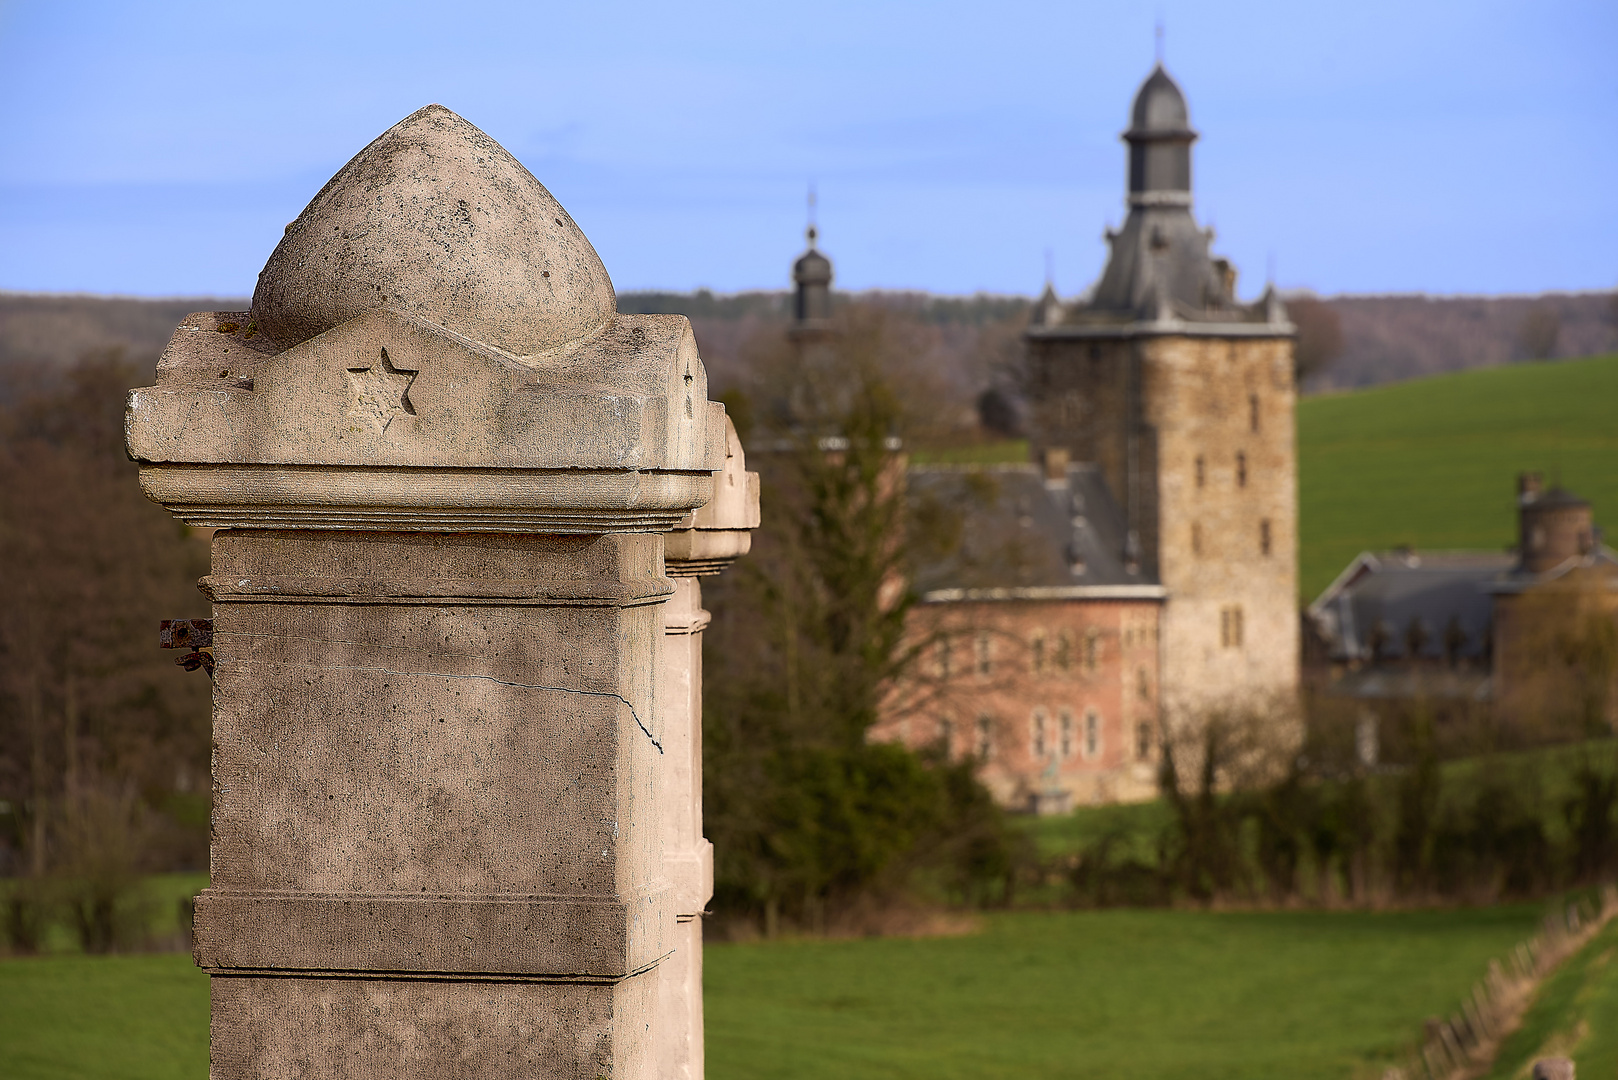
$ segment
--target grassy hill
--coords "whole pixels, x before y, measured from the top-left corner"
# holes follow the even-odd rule
[[[1317,595],[1358,551],[1409,544],[1418,549],[1502,549],[1515,541],[1514,477],[1523,470],[1540,470],[1591,501],[1598,524],[1618,525],[1618,355],[1488,368],[1359,391],[1304,399],[1298,409],[1300,480],[1300,587],[1305,601]]]

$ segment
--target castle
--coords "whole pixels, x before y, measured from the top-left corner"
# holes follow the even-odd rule
[[[1299,681],[1294,329],[1272,287],[1250,305],[1239,302],[1233,265],[1209,253],[1212,236],[1192,214],[1191,145],[1195,139],[1184,95],[1159,64],[1136,93],[1128,131],[1128,217],[1120,230],[1106,233],[1111,255],[1098,283],[1084,299],[1064,303],[1049,285],[1035,306],[1025,335],[1033,462],[1007,466],[910,466],[910,494],[966,507],[960,546],[949,558],[916,569],[914,632],[928,641],[929,660],[913,676],[934,686],[926,711],[897,712],[877,725],[872,735],[977,758],[982,779],[1004,804],[1054,813],[1072,804],[1144,798],[1154,793],[1164,739],[1193,735],[1209,716],[1233,712],[1291,716]],[[817,259],[797,264],[799,319],[811,316],[830,280],[830,264],[810,247]]]

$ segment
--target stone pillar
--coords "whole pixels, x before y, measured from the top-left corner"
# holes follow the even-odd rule
[[[706,378],[688,322],[680,316],[617,316],[612,286],[591,245],[549,193],[494,141],[448,110],[431,105],[390,129],[343,168],[290,227],[260,277],[251,312],[195,314],[180,326],[158,365],[156,385],[131,392],[126,435],[146,493],[188,523],[217,530],[206,591],[214,603],[212,886],[197,900],[195,959],[211,975],[213,1078],[653,1077],[660,964],[675,950],[677,903],[662,859],[663,791],[670,751],[663,694],[664,535],[709,497],[726,449],[723,408],[706,400]]]
[[[702,835],[702,631],[711,619],[701,602],[700,577],[716,575],[750,549],[750,530],[759,525],[759,474],[746,471],[744,453],[734,427],[726,417],[726,454],[723,470],[714,477],[714,497],[667,537],[666,568],[675,585],[674,596],[664,608],[665,653],[663,665],[665,742],[662,827],[664,872],[673,889],[675,917],[674,952],[660,967],[657,1077],[673,1080],[700,1080],[704,1074],[702,994],[702,915],[713,892],[713,847]]]

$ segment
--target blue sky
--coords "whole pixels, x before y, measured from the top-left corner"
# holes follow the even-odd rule
[[[1254,294],[1272,262],[1280,285],[1335,292],[1495,293],[1618,286],[1618,3],[1605,2],[1107,3],[570,3],[146,3],[0,2],[0,289],[153,295],[246,295],[284,227],[340,164],[388,126],[427,102],[443,102],[500,140],[551,189],[595,242],[618,288],[781,288],[802,241],[805,187],[818,184],[822,235],[843,286],[1035,293],[1050,248],[1060,291],[1078,293],[1100,271],[1103,228],[1122,219],[1123,129],[1132,93],[1153,64],[1153,23],[1165,20],[1167,65],[1187,92],[1196,128],[1196,209]]]

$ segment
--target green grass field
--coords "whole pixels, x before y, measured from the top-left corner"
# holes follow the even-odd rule
[[[1575,1060],[1580,1077],[1618,1077],[1618,922],[1610,923],[1595,939],[1541,985],[1521,1025],[1501,1046],[1488,1080],[1518,1080],[1529,1075],[1533,1061],[1541,1057],[1568,1056]]]
[[[1302,399],[1298,408],[1300,483],[1300,586],[1304,599],[1313,599],[1359,551],[1409,544],[1419,549],[1501,549],[1515,542],[1514,480],[1519,471],[1540,470],[1591,501],[1598,521],[1618,521],[1618,355],[1483,369],[1340,394]]]
[[[1582,1077],[1618,1077],[1618,923],[1611,923],[1588,945],[1541,985],[1520,1027],[1503,1042],[1488,1080],[1517,1080],[1528,1075],[1538,1057],[1573,1057]]]
[[[706,951],[708,1075],[714,1080],[734,1078],[1036,1078],[1076,1076],[1348,1078],[1412,1043],[1426,1015],[1452,1010],[1489,961],[1532,933],[1540,910],[1534,905],[1446,912],[1364,913],[1216,913],[1177,911],[1006,914],[988,917],[980,934],[956,938],[778,942],[712,946]],[[206,1076],[207,982],[182,953],[107,957],[58,956],[0,961],[0,1075],[12,1080],[76,1077],[143,1080]]]
[[[1110,1076],[1213,1079],[1227,1077],[1349,1078],[1386,1060],[1419,1037],[1423,1017],[1453,1008],[1490,959],[1531,933],[1537,908],[1506,907],[1463,911],[1384,914],[1147,912],[1031,913],[990,917],[982,934],[950,939],[772,943],[720,946],[707,950],[708,1074],[714,1080],[737,1078],[1038,1078]]]

